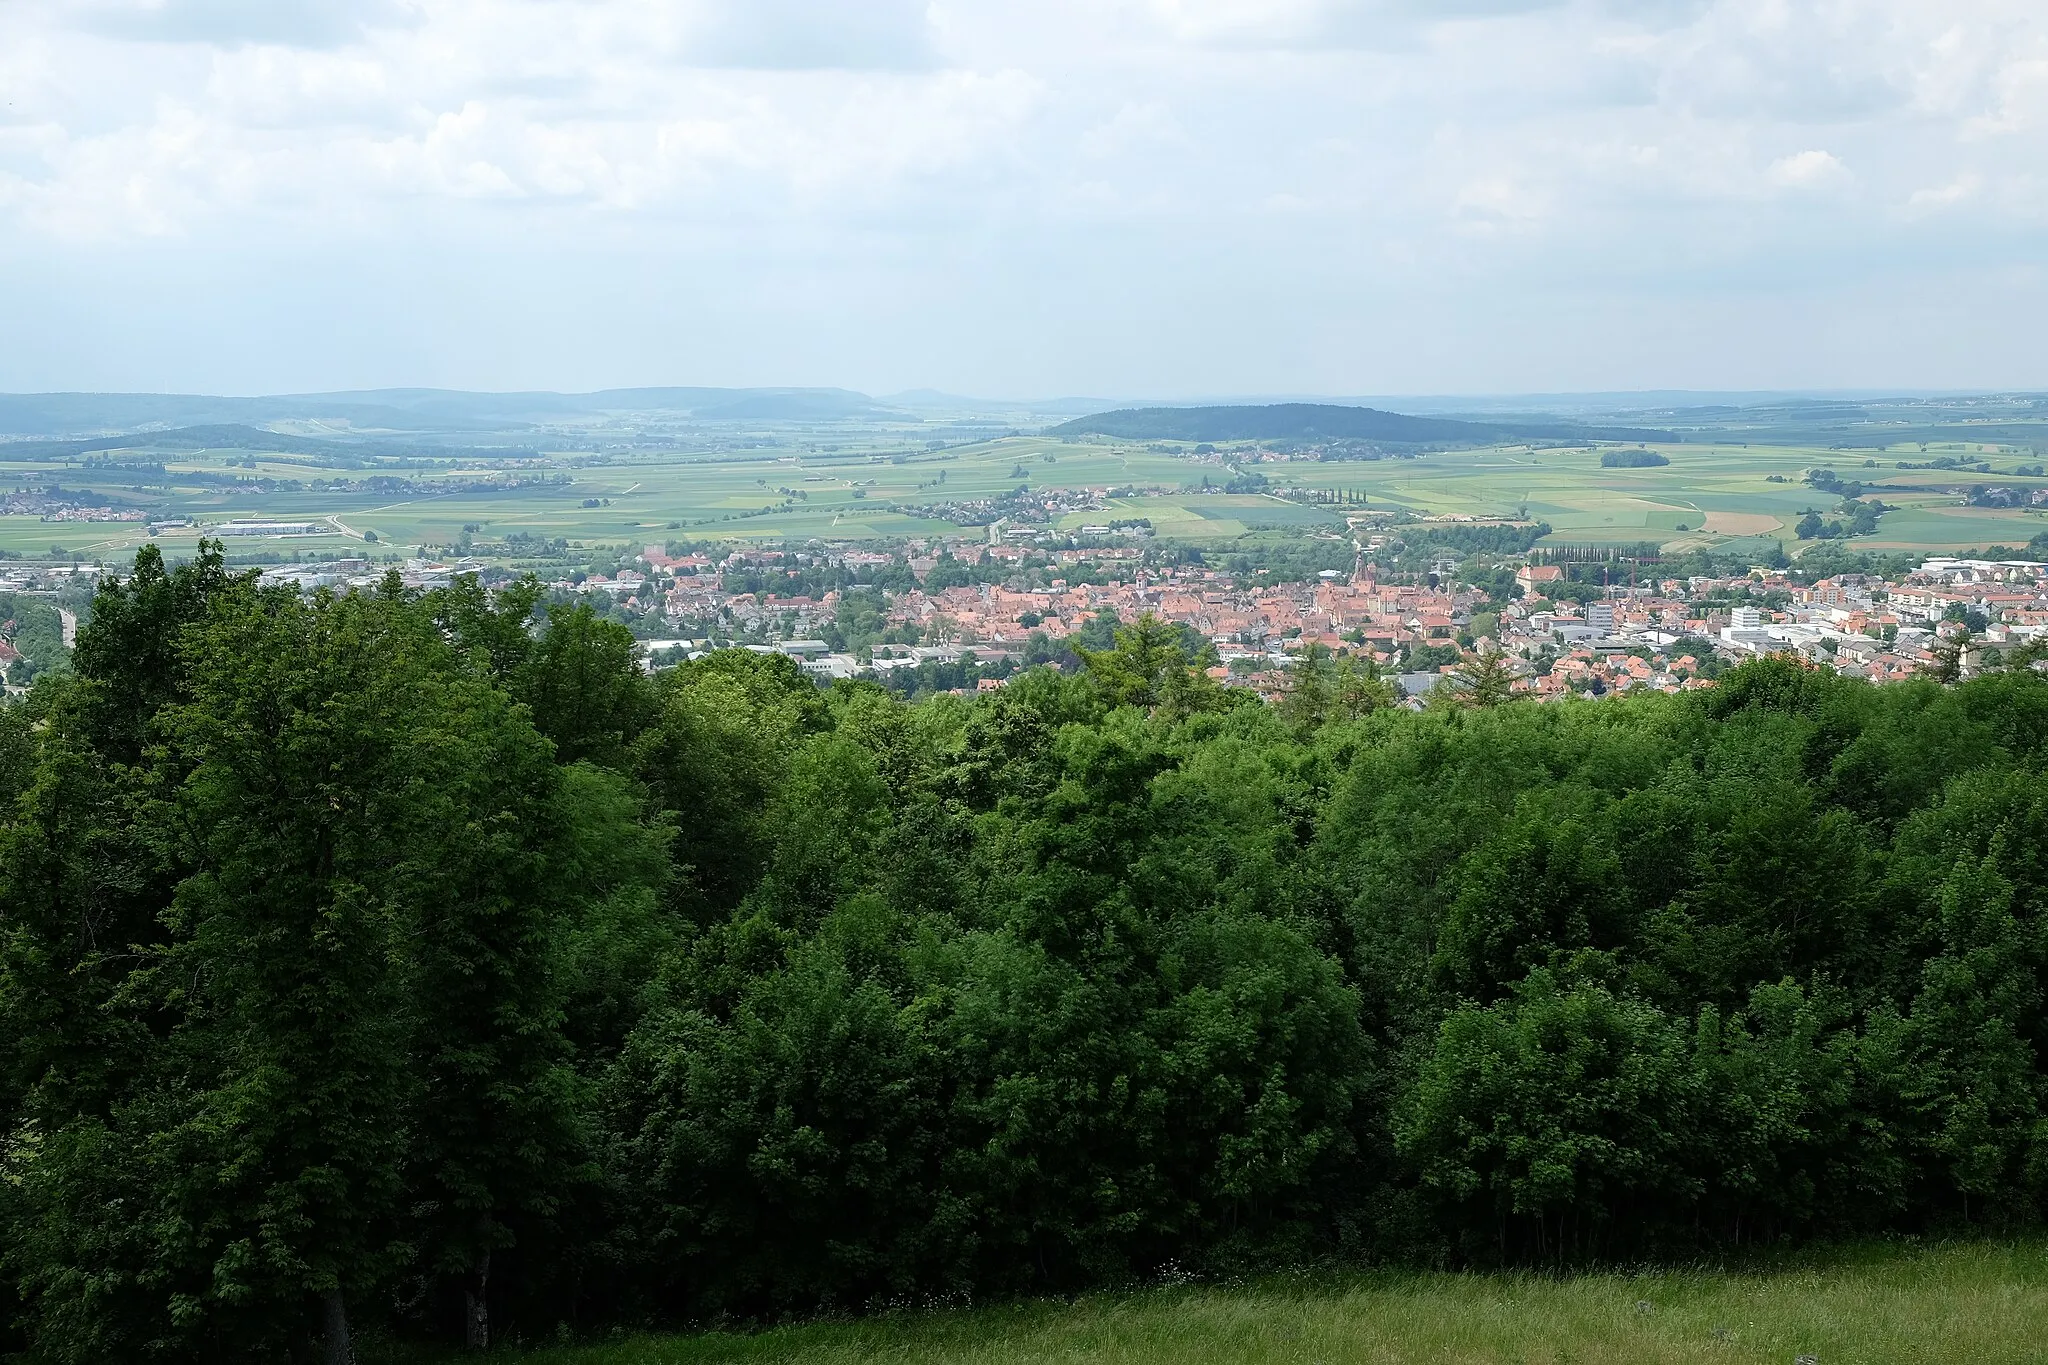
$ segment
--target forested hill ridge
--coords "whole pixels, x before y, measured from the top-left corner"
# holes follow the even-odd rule
[[[623,629],[523,588],[302,594],[229,572],[215,551],[168,570],[151,548],[99,592],[68,673],[43,677],[0,725],[0,1348],[51,1361],[285,1359],[366,1329],[460,1339],[790,1313],[1117,1284],[1173,1265],[1214,1274],[1329,1257],[1527,1263],[1672,1256],[1776,1240],[2038,1223],[2047,1189],[2048,680],[2027,670],[1879,687],[1767,658],[1684,695],[1400,710],[1371,675],[1305,670],[1281,706],[1208,682],[1169,630],[1141,620],[1073,676],[1033,668],[993,694],[902,703],[869,683],[818,688],[789,659],[728,650],[649,677]]]
[[[1674,441],[1683,439],[1670,431],[1547,421],[1478,422],[1448,418],[1415,416],[1341,404],[1285,403],[1243,406],[1157,407],[1122,409],[1074,419],[1048,429],[1055,435],[1098,434],[1133,440],[1222,441],[1306,439],[1357,440],[1395,444],[1487,444],[1517,440],[1578,441]]]
[[[341,442],[276,433],[242,424],[213,424],[152,431],[147,438],[152,448],[172,450],[243,450],[317,456],[361,456],[367,449],[359,443],[353,446]],[[129,434],[64,440],[12,441],[0,446],[0,457],[11,461],[71,457],[134,448],[138,438]],[[387,446],[367,447],[376,453],[387,453]]]
[[[315,421],[374,431],[490,431],[623,412],[692,414],[712,420],[770,417],[824,419],[874,415],[886,406],[866,395],[833,388],[761,388],[647,387],[578,393],[536,392],[487,393],[415,388],[250,397],[138,393],[0,393],[0,434],[47,437],[104,435],[116,431],[146,431],[152,428]]]

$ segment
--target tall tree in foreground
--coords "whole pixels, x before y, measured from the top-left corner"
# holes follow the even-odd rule
[[[404,891],[416,857],[402,833],[415,812],[412,741],[433,706],[422,640],[408,635],[387,599],[305,602],[243,583],[186,634],[180,652],[190,697],[160,717],[166,768],[183,776],[161,787],[144,820],[165,856],[189,867],[165,915],[172,939],[132,983],[141,1003],[175,1022],[114,1123],[110,1143],[136,1175],[135,1203],[146,1233],[138,1279],[172,1291],[150,1333],[162,1348],[256,1354],[285,1348],[308,1330],[307,1299],[317,1301],[331,1362],[348,1359],[347,1295],[372,1285],[398,1261],[407,1111],[415,1088],[408,1064]],[[89,1225],[111,1211],[73,1205],[51,1211]]]
[[[138,551],[130,577],[106,579],[95,592],[90,625],[78,638],[73,666],[85,683],[73,700],[84,735],[107,762],[130,765],[140,762],[150,722],[163,707],[181,698],[186,673],[183,634],[233,582],[218,541],[201,541],[194,559],[167,569],[157,546],[150,543]]]
[[[125,811],[159,865],[179,870],[156,943],[140,945],[104,1008],[150,1040],[102,1100],[44,1108],[38,1148],[15,1170],[26,1227],[12,1248],[39,1349],[56,1359],[271,1355],[323,1335],[330,1360],[348,1358],[349,1303],[410,1263],[478,1278],[519,1217],[541,1213],[579,1164],[552,963],[550,842],[559,773],[521,708],[453,650],[425,613],[392,582],[377,593],[311,601],[237,580],[180,637],[181,697],[153,722],[149,779]]]
[[[587,604],[550,607],[545,627],[510,680],[516,696],[530,707],[536,726],[555,743],[560,761],[588,760],[614,769],[625,767],[627,748],[651,718],[652,702],[632,635],[622,626],[599,618]]]
[[[415,1234],[435,1271],[462,1277],[466,1342],[475,1349],[490,1343],[489,1281],[492,1253],[513,1244],[521,1222],[530,1227],[556,1212],[563,1190],[587,1177],[563,1018],[555,941],[571,924],[565,911],[586,889],[566,882],[574,870],[555,846],[569,813],[557,808],[563,782],[549,746],[504,694],[478,678],[456,674],[435,677],[408,749],[410,769],[406,813],[391,835],[401,852],[397,905],[404,918],[418,1095],[409,1168]],[[621,830],[613,838],[622,857],[626,841]],[[599,869],[594,886],[612,879]]]

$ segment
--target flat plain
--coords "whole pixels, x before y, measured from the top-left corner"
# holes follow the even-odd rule
[[[635,1336],[601,1344],[535,1349],[518,1357],[538,1365],[844,1365],[885,1361],[901,1365],[1346,1365],[1788,1365],[1808,1356],[1824,1365],[2019,1365],[2048,1359],[2048,1249],[2039,1242],[1890,1245],[1812,1253],[1767,1269],[1570,1275],[1411,1273],[1269,1279],[1238,1287],[1182,1287],[986,1309],[918,1313],[784,1327],[762,1332]],[[389,1360],[446,1359],[396,1353]]]
[[[1512,445],[1373,460],[1255,459],[1251,451],[1022,435],[934,448],[818,444],[784,435],[756,445],[694,453],[557,454],[510,462],[456,455],[406,464],[402,490],[333,485],[386,470],[338,470],[305,458],[246,450],[150,452],[146,439],[99,462],[53,461],[0,464],[0,484],[28,487],[43,481],[195,524],[155,536],[175,552],[225,521],[251,518],[320,522],[321,534],[237,541],[238,548],[333,553],[355,548],[370,531],[387,553],[452,546],[467,528],[481,541],[521,534],[597,546],[680,540],[869,540],[961,532],[968,505],[1016,491],[1094,490],[1096,497],[1056,512],[1052,523],[1066,531],[1114,519],[1146,519],[1161,538],[1219,544],[1249,533],[1342,533],[1346,514],[1363,511],[1549,522],[1555,543],[1657,542],[1669,550],[1797,548],[1793,527],[1808,508],[1831,514],[1839,499],[1804,483],[1808,470],[1826,465],[1891,508],[1858,548],[1933,551],[2023,544],[2048,526],[2043,511],[1968,506],[1968,488],[1990,482],[2032,492],[2048,480],[2020,473],[2027,452],[1983,446],[1862,450],[1691,442],[1650,446],[1670,463],[1642,468],[1603,468],[1598,448]],[[123,558],[152,533],[140,522],[66,522],[0,515],[0,550],[41,556],[56,547],[89,558]],[[1991,469],[1898,468],[1944,455]],[[1267,492],[1224,491],[1247,472],[1267,479]],[[1319,504],[1281,495],[1313,489],[1329,499]],[[160,460],[162,474],[132,468]]]

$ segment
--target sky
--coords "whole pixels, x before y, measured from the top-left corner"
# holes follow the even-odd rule
[[[878,394],[925,387],[990,397],[1509,393],[1649,389],[2048,388],[2048,5],[2039,0],[376,0],[0,0],[0,390],[282,392],[396,385],[573,390],[626,385],[838,385]]]

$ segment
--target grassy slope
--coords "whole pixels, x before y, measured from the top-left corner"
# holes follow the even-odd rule
[[[796,1365],[886,1361],[909,1365],[1024,1365],[1028,1362],[1182,1365],[1339,1362],[1519,1362],[1523,1365],[1675,1365],[1679,1362],[1789,1362],[1810,1353],[1825,1365],[1989,1364],[2048,1361],[2048,1245],[2029,1243],[1864,1249],[1791,1262],[1762,1272],[1674,1272],[1553,1279],[1521,1275],[1382,1275],[1343,1280],[1266,1281],[1246,1288],[1165,1289],[1079,1301],[783,1328],[756,1335],[647,1336],[603,1345],[540,1350],[521,1357],[540,1365]]]

